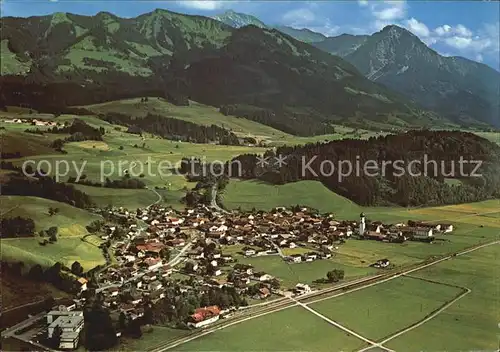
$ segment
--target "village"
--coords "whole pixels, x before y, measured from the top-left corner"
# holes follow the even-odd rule
[[[90,301],[97,301],[108,310],[116,323],[118,337],[124,327],[146,319],[149,324],[155,311],[161,311],[162,301],[171,300],[176,294],[200,298],[195,305],[180,313],[175,325],[191,329],[201,328],[229,316],[253,303],[283,297],[290,297],[307,294],[315,290],[309,284],[298,282],[292,287],[282,285],[281,279],[248,264],[248,259],[264,256],[278,256],[289,265],[299,265],[318,260],[329,260],[346,241],[371,240],[392,243],[402,243],[406,241],[432,242],[436,233],[446,234],[454,231],[451,224],[428,224],[410,221],[391,225],[376,221],[368,221],[363,213],[354,221],[337,221],[333,214],[321,215],[307,208],[296,207],[292,209],[277,208],[269,212],[260,211],[251,213],[223,213],[206,206],[179,211],[155,205],[132,212],[123,209],[100,209],[106,219],[116,219],[106,223],[100,231],[100,239],[109,245],[108,252],[116,261],[97,273],[93,282],[82,277],[77,280],[78,289],[72,304],[48,312],[45,329],[49,339],[58,331],[58,349],[77,349],[84,322],[83,308]],[[369,266],[382,269],[391,266],[390,258],[382,258]],[[287,249],[303,248],[299,253],[284,255]],[[244,264],[239,261],[247,259]]]

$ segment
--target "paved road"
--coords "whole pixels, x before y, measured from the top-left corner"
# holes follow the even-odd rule
[[[150,208],[152,206],[157,204],[161,202],[163,198],[162,197],[157,191],[156,189],[147,187],[146,188],[155,193],[158,197],[158,199],[154,202],[147,206],[146,209]]]
[[[211,197],[211,207],[222,213],[229,213],[229,212],[219,206],[216,201],[217,199],[217,183],[212,186]]]
[[[100,287],[96,289],[96,293],[98,293],[111,288],[116,287],[120,287],[127,283],[134,281],[141,278],[143,276],[147,273],[152,271],[154,270],[147,270],[123,281],[122,283],[112,284]],[[169,261],[169,262],[165,264],[173,267],[180,263],[182,258],[186,251],[188,251],[191,247],[194,241],[194,239],[193,239],[185,245],[174,258]]]
[[[365,337],[330,319],[311,308],[307,305],[300,302],[292,298],[290,298],[294,301],[298,303],[297,304],[325,321],[339,329],[344,331],[353,336],[371,345],[371,347],[377,347],[382,349],[388,352],[396,352],[392,350],[385,347],[380,344]]]
[[[274,246],[274,247],[278,252],[278,253],[283,260],[285,260],[286,257],[283,252],[281,248],[270,239],[267,240]]]
[[[1,315],[11,311],[15,310],[28,306],[35,305],[41,303],[45,301],[45,299],[40,299],[40,300],[33,302],[28,303],[21,305],[2,310],[2,311],[0,314]]]
[[[2,338],[15,337],[17,338],[17,335],[15,335],[15,332],[29,326],[34,324],[37,321],[44,318],[46,314],[46,312],[42,312],[38,314],[19,323],[2,331],[1,336]]]

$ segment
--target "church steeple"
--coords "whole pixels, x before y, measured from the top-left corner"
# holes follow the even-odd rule
[[[360,214],[360,219],[359,232],[360,236],[363,236],[365,232],[366,228],[365,218],[365,214],[363,213]]]

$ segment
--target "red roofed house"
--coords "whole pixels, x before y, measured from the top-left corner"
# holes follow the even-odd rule
[[[190,317],[190,322],[188,322],[188,326],[191,326],[197,328],[207,325],[214,322],[218,320],[220,315],[221,309],[217,306],[207,306],[209,307],[200,308],[196,309],[194,313]]]
[[[165,244],[158,242],[151,242],[153,243],[149,243],[136,245],[136,248],[138,252],[145,252],[155,254],[159,254],[162,249],[165,248]]]
[[[147,258],[143,261],[146,266],[148,270],[156,270],[160,268],[163,264],[161,259],[157,258]]]

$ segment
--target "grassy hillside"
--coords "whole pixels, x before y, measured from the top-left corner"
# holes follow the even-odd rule
[[[275,145],[291,145],[311,143],[347,138],[359,138],[364,139],[383,134],[384,133],[346,127],[339,125],[333,125],[336,133],[332,134],[307,137],[301,137],[292,135],[263,124],[240,117],[221,114],[217,108],[192,101],[190,101],[190,106],[177,106],[167,102],[164,98],[149,97],[147,102],[141,102],[141,98],[114,101],[105,103],[86,106],[86,108],[96,113],[104,113],[112,112],[125,114],[137,117],[145,117],[148,113],[173,118],[179,119],[197,124],[209,126],[214,124],[224,128],[229,129],[241,137],[253,137],[258,141],[270,146]]]
[[[0,69],[1,75],[13,74],[14,75],[21,75],[26,74],[29,70],[31,65],[30,61],[25,62],[20,60],[20,59],[15,53],[11,52],[8,46],[8,40],[2,40],[0,48],[0,61],[1,65]]]
[[[43,47],[49,52],[55,67],[54,73],[63,75],[74,74],[79,75],[78,71],[84,70],[95,73],[121,72],[134,76],[150,76],[154,73],[147,61],[152,58],[164,56],[167,60],[176,50],[195,48],[206,46],[220,46],[224,40],[231,32],[231,28],[219,22],[206,17],[183,15],[159,9],[132,19],[118,17],[110,13],[101,12],[92,17],[59,12],[44,16],[33,17],[28,21],[13,17],[4,18],[3,24],[2,49],[10,47],[10,51],[2,52],[2,58],[6,60],[5,65],[2,61],[2,73],[27,73],[32,63],[25,57],[27,53],[39,50]]]
[[[327,189],[324,185],[317,181],[303,181],[280,186],[276,186],[257,181],[249,181],[231,180],[224,192],[223,201],[224,206],[230,209],[240,208],[243,210],[260,209],[269,210],[274,207],[283,206],[290,206],[298,204],[312,207],[317,209],[322,212],[333,212],[338,216],[355,214],[360,215],[361,207],[347,199],[336,194]]]
[[[134,161],[138,167],[130,170],[137,177],[144,172],[142,180],[149,188],[160,187],[167,190],[159,190],[162,194],[165,204],[180,207],[180,200],[184,194],[183,189],[194,187],[183,176],[175,174],[175,170],[168,170],[165,165],[175,168],[183,157],[198,157],[208,161],[227,161],[238,155],[248,153],[262,153],[266,149],[253,147],[184,143],[163,139],[147,134],[142,137],[138,135],[126,133],[126,127],[112,125],[93,116],[62,115],[56,118],[44,117],[64,123],[79,119],[94,127],[103,127],[106,131],[103,141],[94,141],[72,142],[64,145],[65,154],[57,153],[42,144],[62,136],[48,133],[41,135],[22,132],[27,128],[33,128],[28,124],[0,123],[5,128],[2,133],[17,143],[9,143],[13,151],[20,151],[36,162],[43,160],[49,163],[53,173],[58,162],[67,161],[71,167],[66,175],[61,176],[60,181],[66,181],[70,176],[77,177],[76,169],[82,169],[88,180],[97,182],[101,180],[101,173],[113,180],[121,177]],[[159,198],[153,191],[145,189],[136,190],[110,189],[98,187],[76,186],[90,195],[95,203],[105,206],[111,204],[133,208],[150,205]],[[8,159],[20,167],[25,158]],[[0,117],[5,116],[11,118],[11,113],[4,115],[0,112]],[[22,114],[17,117],[26,117],[30,114]],[[46,130],[46,127],[40,126],[39,130]],[[48,171],[47,164],[43,170]],[[151,167],[148,173],[148,162]],[[163,164],[163,169],[158,168]]]
[[[38,264],[49,266],[58,261],[69,266],[76,260],[87,270],[105,262],[101,250],[94,245],[82,241],[82,237],[88,233],[85,228],[90,222],[100,217],[83,210],[61,203],[35,197],[0,196],[0,206],[2,217],[19,216],[34,219],[37,231],[45,230],[52,226],[58,226],[58,239],[56,243],[41,246],[39,237],[1,239],[2,250],[1,255],[3,260],[23,261],[28,266]],[[52,216],[47,215],[49,206],[59,208],[59,213]]]
[[[62,237],[79,237],[87,234],[86,225],[95,220],[100,218],[100,216],[90,213],[82,209],[76,208],[64,203],[57,202],[43,198],[18,196],[0,196],[0,211],[3,217],[14,217],[18,216],[31,218],[35,221],[36,231],[45,230],[52,226],[56,226],[59,228],[58,235]],[[47,210],[51,207],[60,209],[56,215],[50,216]]]
[[[289,135],[273,128],[259,123],[242,118],[231,116],[226,116],[220,113],[217,108],[201,104],[191,101],[189,106],[178,106],[168,103],[165,99],[149,97],[148,102],[141,102],[139,98],[135,99],[122,100],[87,106],[86,108],[97,113],[116,112],[138,117],[144,117],[149,113],[162,116],[180,119],[202,125],[208,126],[213,124],[230,129],[241,136],[249,135],[267,137],[273,136],[277,139]]]
[[[229,209],[235,209],[250,210],[254,208],[258,210],[269,210],[278,206],[283,206],[287,207],[299,204],[315,208],[322,212],[333,212],[338,218],[347,219],[357,219],[362,211],[370,218],[386,221],[395,221],[407,219],[438,220],[452,219],[456,221],[479,226],[500,227],[500,220],[497,216],[500,208],[500,200],[491,200],[474,203],[425,208],[419,207],[415,208],[393,207],[366,207],[360,206],[351,201],[332,192],[317,181],[303,181],[279,185],[274,185],[254,180],[231,180],[223,193],[223,205]],[[476,214],[485,214],[480,217]]]
[[[23,125],[24,129],[20,128],[20,126],[12,124],[12,129],[0,131],[0,150],[4,155],[18,152],[21,157],[36,155],[60,154],[50,147],[51,142],[57,138],[38,135],[24,132],[28,125]]]

